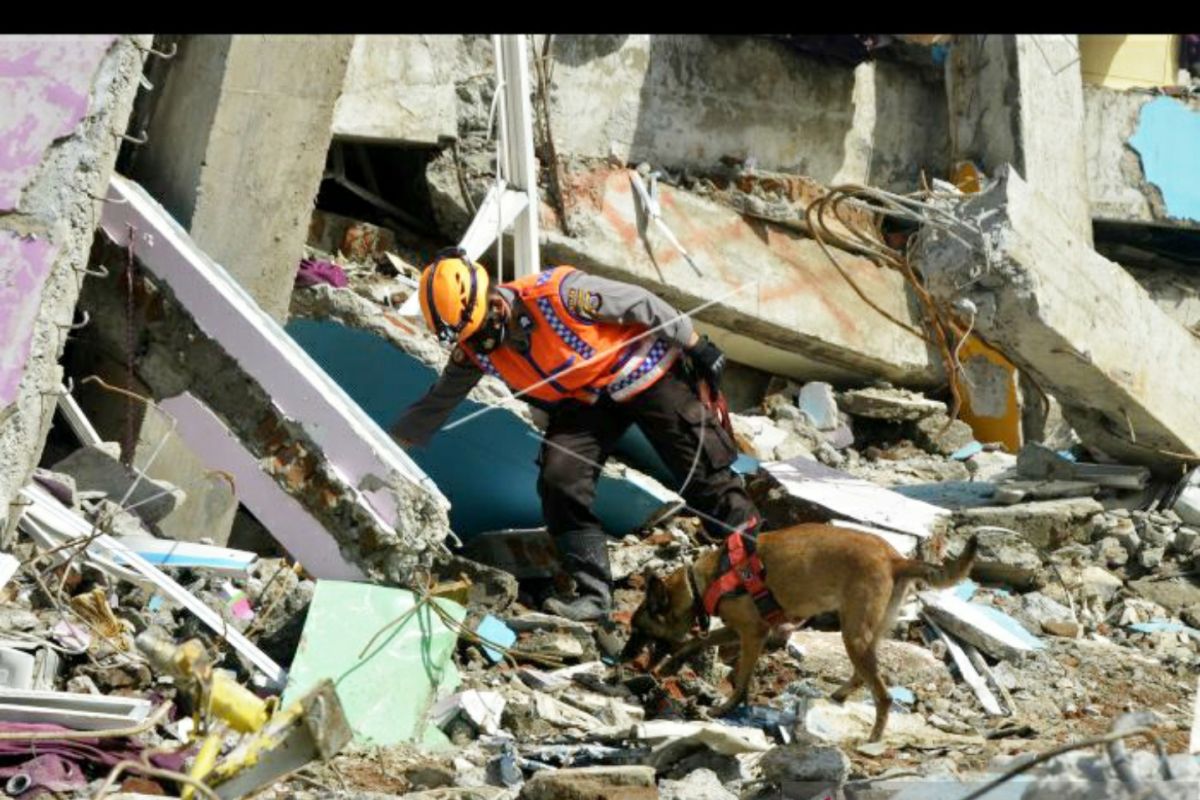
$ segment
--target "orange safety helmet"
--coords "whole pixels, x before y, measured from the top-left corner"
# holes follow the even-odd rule
[[[422,274],[418,290],[421,309],[427,325],[445,346],[449,346],[467,339],[477,331],[487,317],[489,277],[482,267],[467,258],[465,251],[455,248],[438,254]]]

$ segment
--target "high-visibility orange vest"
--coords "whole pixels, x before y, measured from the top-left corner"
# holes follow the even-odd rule
[[[678,346],[653,334],[641,336],[648,329],[642,325],[583,320],[571,313],[562,300],[560,290],[562,282],[575,268],[561,266],[501,284],[520,298],[532,324],[528,326],[529,350],[523,354],[507,343],[485,356],[464,343],[458,345],[484,372],[501,379],[514,391],[551,403],[570,398],[591,403],[606,395],[617,401],[627,400],[650,387],[666,373],[681,353]]]

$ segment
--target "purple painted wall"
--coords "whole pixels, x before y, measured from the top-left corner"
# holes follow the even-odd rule
[[[88,112],[90,88],[102,58],[117,39],[116,35],[90,35],[86,36],[22,36],[0,37],[0,212],[18,209],[21,192],[34,176],[45,151],[54,140],[69,135]]]
[[[32,341],[34,321],[40,309],[42,289],[54,260],[57,248],[44,238],[24,237],[8,231],[0,231],[0,343],[4,343],[0,350],[0,410],[15,401]]]
[[[0,213],[19,211],[24,188],[35,178],[51,143],[72,133],[89,112],[90,90],[103,57],[118,39],[115,35],[90,35],[86,36],[22,36],[0,37]],[[24,235],[10,231],[0,231],[0,344],[0,410],[14,401],[29,356],[34,322],[41,306],[43,288],[58,250],[45,236]]]

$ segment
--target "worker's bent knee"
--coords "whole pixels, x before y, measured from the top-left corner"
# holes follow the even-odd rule
[[[582,489],[586,489],[589,484],[594,483],[592,466],[570,456],[549,448],[543,454],[539,481],[539,485],[543,492],[548,491],[559,493],[572,493]]]

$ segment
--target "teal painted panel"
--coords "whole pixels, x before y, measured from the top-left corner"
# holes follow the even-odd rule
[[[1161,192],[1167,212],[1171,217],[1200,222],[1200,112],[1180,101],[1169,97],[1158,97],[1142,106],[1137,132],[1128,142],[1140,155],[1146,180],[1156,185]]]
[[[458,638],[427,605],[411,615],[401,624],[392,624],[415,606],[414,595],[409,591],[360,583],[318,580],[283,698],[283,708],[296,701],[324,678],[332,680],[357,743],[385,745],[417,741],[437,747],[446,741],[440,731],[427,731],[426,714],[433,701],[458,687],[459,677],[451,657]],[[467,609],[449,600],[435,600],[455,621],[462,622]]]
[[[426,447],[414,447],[409,454],[451,501],[450,527],[465,541],[482,532],[507,528],[532,528],[544,525],[536,487],[538,471],[535,461],[541,444],[536,431],[510,412],[496,409],[456,428],[439,432]],[[379,336],[329,320],[294,319],[285,328],[309,355],[382,427],[389,428],[409,404],[421,398],[437,377],[435,371]],[[638,528],[663,507],[665,499],[627,481],[602,477],[597,489],[596,512],[608,533],[622,536]],[[449,418],[454,422],[484,407],[469,400],[462,403]]]

